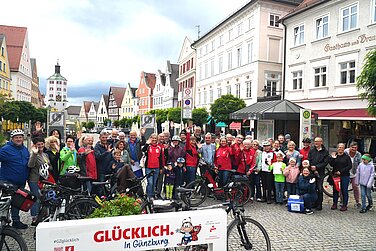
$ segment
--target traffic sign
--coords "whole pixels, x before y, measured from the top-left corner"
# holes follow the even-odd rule
[[[184,109],[183,110],[183,118],[186,119],[192,119],[192,109],[186,108]]]
[[[184,108],[192,108],[193,100],[192,98],[188,98],[184,99]]]
[[[64,126],[64,112],[50,112],[49,115],[49,125],[54,126]]]
[[[192,89],[190,88],[185,88],[184,91],[184,98],[192,98]]]
[[[155,115],[153,114],[146,115],[144,114],[142,115],[141,116],[141,128],[154,128],[155,126]]]

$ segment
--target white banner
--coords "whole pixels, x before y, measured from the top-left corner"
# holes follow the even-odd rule
[[[39,224],[36,230],[36,250],[41,251],[75,251],[132,250],[144,250],[163,249],[173,247],[204,244],[208,244],[209,250],[226,250],[227,244],[227,215],[224,209],[211,209],[207,210],[202,210],[166,213],[93,219],[53,222],[48,222]]]

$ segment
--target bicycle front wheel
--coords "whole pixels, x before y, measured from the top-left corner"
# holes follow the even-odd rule
[[[186,188],[189,189],[194,189],[193,193],[187,194],[181,194],[181,197],[184,202],[185,203],[193,207],[196,207],[203,203],[206,200],[208,192],[208,189],[206,185],[204,180],[195,180],[187,185]]]
[[[264,227],[260,223],[253,219],[249,217],[244,217],[244,222],[239,221],[241,220],[236,219],[231,222],[227,229],[227,250],[254,250],[271,251],[271,246],[270,239]]]
[[[77,199],[68,204],[68,205],[64,214],[65,219],[68,220],[84,219],[85,218],[94,212],[95,209],[99,207],[99,205],[95,200],[80,198],[82,199]]]
[[[3,251],[28,251],[28,248],[25,241],[19,233],[15,230],[10,227],[6,227],[2,229],[0,236],[0,250]]]

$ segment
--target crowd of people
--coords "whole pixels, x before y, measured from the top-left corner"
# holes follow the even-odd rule
[[[100,133],[98,142],[94,142],[93,135],[66,136],[64,143],[58,130],[52,130],[48,137],[41,133],[33,134],[31,150],[24,146],[24,132],[19,129],[12,131],[10,141],[0,149],[0,180],[12,183],[18,187],[23,187],[27,184],[33,194],[40,198],[40,180],[45,179],[56,182],[65,178],[67,173],[73,170],[92,179],[85,181],[85,188],[91,192],[94,188],[91,181],[105,181],[107,173],[116,175],[119,189],[125,189],[124,182],[129,176],[141,177],[145,174],[152,174],[148,177],[146,192],[148,197],[162,199],[179,199],[175,188],[184,186],[196,180],[196,174],[201,172],[199,163],[203,164],[218,176],[218,187],[226,185],[231,172],[248,177],[252,201],[284,205],[289,195],[300,195],[304,202],[306,214],[313,214],[313,208],[318,211],[322,210],[323,196],[323,181],[328,163],[332,167],[330,182],[333,186],[333,199],[332,210],[337,209],[339,197],[342,197],[340,211],[347,211],[349,194],[348,189],[349,182],[352,183],[355,201],[363,214],[372,208],[371,190],[374,180],[374,167],[371,157],[367,154],[360,155],[356,141],[347,150],[342,143],[338,144],[337,151],[330,154],[323,144],[323,140],[318,136],[312,143],[310,138],[303,139],[303,148],[299,149],[289,134],[278,136],[277,140],[268,139],[261,142],[248,135],[244,137],[239,134],[235,136],[230,134],[219,136],[209,133],[203,134],[201,128],[191,126],[181,131],[179,135],[172,135],[168,132],[153,134],[146,140],[144,128],[138,136],[137,131],[131,131],[128,137],[114,128],[110,134],[104,132]],[[20,221],[18,208],[11,208],[13,227],[21,229],[29,227]],[[31,208],[32,225],[35,223],[39,208],[38,202]],[[94,192],[99,195],[103,195],[104,191],[100,187]]]

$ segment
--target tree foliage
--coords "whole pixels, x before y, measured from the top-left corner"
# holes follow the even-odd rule
[[[357,78],[357,87],[360,92],[359,95],[364,101],[365,98],[368,102],[368,113],[372,116],[376,116],[376,48],[367,53],[365,58],[365,62],[363,66],[360,74]]]
[[[176,123],[180,123],[181,121],[181,108],[177,107],[175,108],[169,108],[168,111],[168,120],[171,121],[175,122]]]
[[[166,109],[154,109],[156,110],[151,110],[145,114],[155,114],[156,120],[156,122],[161,123],[165,122],[166,121],[167,121],[168,114],[168,110]]]
[[[113,120],[112,126],[115,127],[119,127],[120,123],[120,121],[119,120],[115,120],[114,122]]]
[[[206,109],[204,108],[194,108],[192,112],[192,120],[195,125],[197,125],[201,126],[206,123],[207,119],[209,115]]]
[[[89,130],[94,128],[95,124],[93,121],[90,121],[86,123],[86,128],[89,129]]]
[[[103,125],[106,126],[108,126],[109,122],[111,125],[111,120],[109,119],[104,119],[103,121]]]
[[[132,123],[132,119],[128,118],[122,118],[119,122],[120,127],[124,128],[128,128],[131,127]]]
[[[85,127],[87,130],[87,122],[81,122],[81,128]]]
[[[244,101],[244,100],[237,98],[234,96],[230,94],[227,95],[224,95],[220,98],[216,100],[215,101],[211,106],[210,111],[211,109],[211,116],[217,120],[219,122],[225,122],[227,125],[230,121],[229,114],[245,107],[246,105]]]
[[[9,120],[14,123],[17,122],[22,123],[29,122],[30,119],[32,122],[39,121],[43,123],[47,121],[47,109],[43,108],[36,109],[30,102],[22,101],[11,101],[6,97],[0,95],[0,116],[5,120]]]

